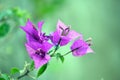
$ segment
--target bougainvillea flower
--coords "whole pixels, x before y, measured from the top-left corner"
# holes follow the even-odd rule
[[[38,31],[29,19],[28,20],[25,26],[24,26],[20,28],[26,32],[27,42],[30,42],[35,41],[41,43],[47,40],[48,40],[48,37],[44,34],[46,33],[42,33],[41,28],[42,30],[42,26],[44,22],[43,21],[39,22],[38,23]]]
[[[47,54],[47,52],[51,49],[53,45],[48,42],[44,42],[42,45],[37,42],[29,42],[31,43],[26,43],[25,45],[30,57],[34,60],[35,66],[36,69],[47,63],[48,63],[48,62],[50,59],[50,55]]]
[[[51,34],[51,40],[56,46],[58,43],[60,39],[60,44],[58,45],[63,46],[67,44],[72,40],[80,36],[81,35],[73,30],[70,30],[70,27],[66,25],[62,22],[59,20],[58,19],[57,27],[56,31]]]
[[[90,48],[90,44],[85,41],[81,38],[77,40],[72,44],[71,49],[71,50],[73,54],[73,56],[82,56],[88,53],[90,53],[94,51]]]

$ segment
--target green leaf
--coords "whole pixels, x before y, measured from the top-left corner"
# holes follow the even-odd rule
[[[37,74],[37,78],[43,74],[47,68],[47,65],[49,64],[46,64],[44,65],[39,69]]]
[[[6,80],[4,78],[0,78],[0,80]]]
[[[12,75],[20,72],[21,71],[17,68],[13,68],[12,67],[11,72]]]
[[[5,36],[8,32],[10,28],[10,26],[6,23],[2,23],[0,26],[0,37],[1,37]]]
[[[34,61],[32,61],[30,65],[30,71],[34,70]]]
[[[64,56],[63,56],[59,53],[57,53],[56,56],[56,58],[61,60],[62,64],[64,61]]]
[[[10,80],[9,76],[6,74],[1,74],[1,76],[3,79],[4,80]]]
[[[59,56],[60,59],[63,64],[64,61],[64,57],[63,56]]]

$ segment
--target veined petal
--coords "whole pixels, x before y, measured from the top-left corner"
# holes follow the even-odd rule
[[[21,29],[24,30],[28,35],[29,33],[29,35],[34,33],[35,34],[39,33],[37,31],[37,30],[29,19],[28,20],[25,26],[22,26]]]
[[[66,37],[71,38],[69,39],[73,40],[78,37],[80,37],[82,40],[82,34],[75,32],[77,31],[71,30],[70,31]]]
[[[60,37],[60,35],[58,31],[55,31],[55,32],[51,34],[51,38],[50,38],[53,44],[54,43],[56,46],[58,44]]]
[[[85,46],[83,47],[82,47],[77,50],[73,51],[73,55],[76,56],[82,56],[86,54],[87,54],[87,48],[89,47]]]
[[[32,42],[36,41],[34,42],[39,41],[39,36],[37,34],[35,37],[34,33],[32,36],[28,34],[26,34],[27,43],[28,42]]]
[[[42,25],[45,23],[42,21],[40,22],[38,22],[38,28],[41,33],[42,27]]]
[[[38,55],[34,55],[33,58],[33,59],[35,63],[35,68],[37,69],[47,63],[48,63],[49,59],[50,61],[50,56],[46,54],[44,58],[42,58]]]
[[[32,58],[32,55],[35,54],[35,50],[31,47],[30,48],[29,44],[26,43],[25,45],[28,53],[31,58]]]
[[[66,45],[70,42],[70,38],[65,37],[61,37],[60,46],[62,46]]]
[[[39,39],[38,36],[38,31],[37,30],[29,19],[28,20],[25,26],[24,26],[20,28],[26,32],[27,41],[29,41],[27,42],[38,40]]]
[[[60,34],[61,34],[63,30],[61,29],[62,27],[65,31],[66,28],[69,28],[60,20],[58,20],[57,25],[57,30],[59,33]]]
[[[48,42],[45,42],[43,43],[41,48],[45,51],[47,52],[54,46],[52,44]]]
[[[54,46],[52,44],[48,42],[44,42],[41,44],[38,42],[30,42],[26,44],[30,45],[29,46],[35,50],[41,49],[46,52],[48,52],[48,50],[49,50]]]
[[[38,42],[33,42],[35,41],[27,43],[29,46],[35,50],[36,50],[42,47],[42,46],[43,45]]]
[[[74,42],[71,47],[71,50],[73,50],[73,54],[74,56],[82,56],[86,54],[88,49],[89,49],[89,45],[83,40],[82,39],[79,39]],[[78,48],[77,50],[76,48]],[[76,50],[75,49],[76,49]]]

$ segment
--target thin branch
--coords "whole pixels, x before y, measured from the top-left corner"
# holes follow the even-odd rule
[[[81,47],[78,47],[74,49],[70,51],[69,51],[66,53],[61,56],[65,56],[74,51],[80,48]]]
[[[57,45],[56,46],[54,51],[52,55],[51,53],[51,57],[53,57],[55,53],[58,49],[59,46],[62,39],[60,38]]]
[[[22,75],[17,77],[18,80],[26,76],[27,76],[30,71],[28,70]]]

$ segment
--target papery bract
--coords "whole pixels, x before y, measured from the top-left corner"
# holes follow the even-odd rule
[[[81,36],[81,35],[73,30],[70,30],[70,27],[65,25],[64,23],[59,20],[58,19],[57,27],[56,31],[51,34],[51,40],[56,46],[58,44],[59,40],[61,40],[59,45],[62,46],[66,45],[67,44],[72,40],[80,36]]]
[[[30,20],[28,20],[25,26],[24,26],[20,28],[26,32],[27,43],[25,45],[30,57],[34,60],[35,64],[35,68],[39,68],[41,66],[45,64],[50,60],[50,56],[47,54],[50,49],[50,47],[51,49],[53,45],[48,42],[48,38],[49,40],[48,36],[44,35],[46,34],[41,31],[42,29],[43,22],[38,22],[38,30],[37,30]]]
[[[53,45],[47,42],[44,42],[42,45],[36,42],[32,42],[30,43],[26,43],[25,45],[30,57],[34,60],[35,64],[35,68],[38,68],[43,65],[47,63],[48,63],[48,62],[50,59],[50,55],[47,54],[47,52],[51,49]]]
[[[82,56],[86,54],[87,53],[93,52],[93,51],[90,47],[90,45],[81,38],[77,40],[72,44],[71,49],[72,52],[74,56]]]
[[[44,34],[46,33],[42,33],[41,28],[42,30],[42,26],[44,22],[43,21],[39,22],[38,23],[38,31],[29,19],[28,20],[25,26],[23,26],[20,28],[26,32],[27,43],[28,42],[30,42],[35,41],[41,43],[48,40],[49,38]]]

